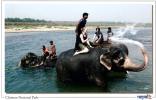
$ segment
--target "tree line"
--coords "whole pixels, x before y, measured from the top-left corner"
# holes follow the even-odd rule
[[[37,26],[46,25],[47,27],[56,26],[76,26],[77,22],[75,21],[50,21],[38,19],[28,18],[5,18],[5,25],[8,26]],[[126,26],[126,24],[131,24],[133,23],[119,22],[110,22],[104,21],[106,22],[88,22],[87,25],[90,26]],[[152,27],[152,23],[138,23],[137,26],[150,27]]]
[[[30,18],[5,18],[5,22],[48,22],[45,20],[36,19]]]

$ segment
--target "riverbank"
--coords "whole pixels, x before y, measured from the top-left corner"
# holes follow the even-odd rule
[[[17,27],[9,28],[5,29],[5,33],[14,33],[17,32],[15,33],[29,32],[47,32],[62,31],[75,31],[76,26],[54,26],[49,28],[45,26],[41,26],[43,27],[33,27],[29,28],[21,27]],[[112,29],[119,29],[121,27],[127,27],[125,26],[100,26],[101,29],[107,29],[108,27],[112,27]],[[96,28],[96,26],[87,26],[88,30],[95,30]],[[144,28],[152,28],[150,27],[135,27],[136,29],[139,28],[138,29],[142,28],[146,29]]]
[[[19,33],[24,32],[48,32],[53,31],[51,32],[56,31],[70,31],[68,30],[74,31],[76,27],[77,26],[54,26],[50,27],[44,26],[40,27],[42,26],[38,27],[37,26],[35,27],[28,27],[30,28],[21,27],[17,26],[19,27],[14,27],[5,29],[6,34],[7,33],[18,32],[16,33],[21,32]],[[87,26],[88,30],[95,30],[97,26]],[[100,25],[101,29],[104,29],[108,27],[101,26]],[[118,27],[111,26],[109,27],[116,28]],[[121,27],[120,25],[119,27]]]
[[[40,32],[44,31],[42,32],[55,31],[60,31],[69,30],[73,30],[76,28],[74,27],[60,26],[55,27],[57,26],[53,27],[51,27],[49,28],[45,26],[41,26],[43,27],[34,27],[30,28],[18,27],[11,28],[5,29],[6,34],[7,33],[14,32]]]
[[[55,31],[65,31],[72,30],[74,31],[76,27],[77,23],[78,22],[66,21],[51,21],[53,22],[45,21],[40,21],[38,22],[29,20],[28,22],[26,21],[23,22],[16,19],[16,21],[14,20],[5,20],[5,31],[6,33],[15,32],[40,32],[44,31],[42,32]],[[112,29],[117,29],[121,27],[126,27],[128,25],[134,25],[134,23],[129,23],[113,22],[88,22],[86,26],[87,26],[88,30],[95,30],[97,26],[100,26],[101,29],[107,29],[108,27],[112,27]],[[152,24],[150,23],[139,23],[135,24],[135,27],[152,27]]]

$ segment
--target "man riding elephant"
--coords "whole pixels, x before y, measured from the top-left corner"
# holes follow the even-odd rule
[[[75,52],[80,50],[79,43],[81,42],[80,35],[82,32],[82,30],[85,26],[87,22],[88,14],[89,13],[83,13],[82,17],[78,23],[76,27],[75,34],[76,32],[76,36],[75,49],[74,48]]]

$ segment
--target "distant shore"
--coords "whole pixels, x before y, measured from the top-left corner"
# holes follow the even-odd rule
[[[67,26],[63,27],[65,26],[53,27],[48,28],[44,26],[43,27],[39,27],[29,28],[17,27],[5,29],[6,34],[7,33],[14,32],[18,32],[16,33],[21,32],[39,32],[44,31],[42,32],[54,31],[58,31],[71,30],[75,30],[75,27],[65,27]]]
[[[54,26],[49,28],[49,27],[44,26],[40,27],[42,26],[38,27],[34,27],[30,28],[18,27],[9,28],[5,29],[6,34],[7,33],[11,33],[18,32],[16,33],[21,32],[41,32],[56,31],[69,31],[67,30],[75,31],[76,26]],[[96,30],[94,29],[98,26],[87,26],[88,30]],[[107,27],[101,26],[101,29],[103,29]],[[112,26],[112,28],[118,28],[113,26]]]
[[[56,31],[75,31],[76,26],[55,26],[48,28],[44,26],[40,27],[38,27],[28,28],[19,27],[9,28],[5,29],[5,33],[15,33],[16,31],[16,33],[31,32],[48,32],[53,31],[51,32]],[[87,26],[88,30],[95,30],[96,26]],[[113,29],[117,29],[121,27],[126,27],[124,26],[109,26],[113,28]],[[106,29],[108,26],[107,27],[103,26],[99,26],[102,28],[100,29]],[[136,27],[139,28],[151,28],[149,27]]]
[[[8,33],[15,32],[19,33],[26,32],[40,32],[44,31],[42,32],[53,31],[67,31],[71,30],[74,31],[76,27],[77,23],[76,21],[51,21],[41,20],[29,18],[19,19],[21,18],[5,18],[5,32]],[[135,28],[141,27],[145,28],[152,27],[152,24],[150,23],[138,23],[136,24],[132,23],[128,22],[130,23],[120,22],[103,22],[99,21],[101,22],[87,22],[86,27],[87,25],[88,30],[95,30],[98,25],[101,29],[107,29],[108,27],[112,27],[112,29],[117,29],[121,27],[126,27],[128,25],[135,25]]]
[[[76,27],[77,23],[77,21],[53,21],[37,20],[29,18],[19,19],[21,18],[6,18],[5,21],[5,32],[8,33],[15,32],[19,33],[26,32],[40,32],[44,31],[42,32],[53,31],[70,31],[68,30],[74,31]],[[112,27],[112,29],[117,29],[121,27],[126,27],[128,25],[135,25],[135,28],[141,27],[145,28],[149,28],[152,27],[152,23],[140,23],[134,24],[136,23],[116,22],[103,22],[99,21],[101,22],[87,22],[86,27],[87,25],[88,30],[95,30],[98,25],[101,29],[107,29],[108,27]]]

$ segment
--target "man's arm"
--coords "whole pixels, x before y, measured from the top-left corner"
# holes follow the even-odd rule
[[[98,43],[101,39],[101,34],[100,37],[97,39]]]
[[[102,37],[102,33],[100,33],[99,38],[100,40]]]
[[[93,40],[94,42],[96,38],[96,34],[94,34]]]

